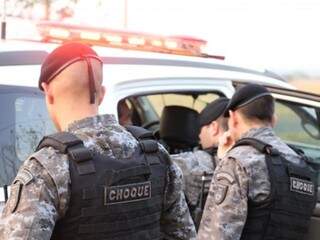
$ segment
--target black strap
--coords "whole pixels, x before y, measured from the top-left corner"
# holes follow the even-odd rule
[[[78,144],[80,145],[73,146],[68,148],[68,153],[73,160],[77,163],[86,162],[84,161],[90,160],[92,159],[91,152],[82,145],[84,144]]]
[[[91,153],[88,149],[84,147],[82,140],[75,135],[71,133],[67,132],[60,132],[51,135],[45,136],[40,142],[37,148],[37,151],[45,147],[52,147],[64,154],[68,154],[69,158],[75,162],[79,174],[82,175],[93,173],[95,172],[95,169]]]
[[[159,160],[158,156],[159,152],[158,143],[155,139],[153,133],[141,127],[133,126],[126,126],[127,131],[128,131],[136,138],[140,145],[141,149],[145,154],[147,162],[151,165],[160,163]]]
[[[90,100],[90,104],[94,104],[95,103],[96,93],[94,77],[92,66],[91,62],[89,58],[85,56],[83,56],[83,57],[87,64],[88,70],[89,87]]]
[[[155,139],[153,133],[141,127],[133,126],[126,126],[127,131],[129,131],[139,142],[144,153],[154,153],[158,151],[158,144]]]
[[[149,139],[147,140],[140,140],[140,144],[143,151],[143,152],[148,153],[156,153],[158,150],[158,143],[154,140]]]
[[[154,139],[154,136],[152,132],[145,129],[141,127],[135,126],[125,126],[126,130],[130,132],[137,140],[150,139]]]
[[[7,202],[8,198],[8,186],[6,185],[3,186],[4,193],[4,197],[5,203]]]
[[[66,154],[67,154],[67,149],[70,147],[77,145],[82,144],[82,141],[74,135],[70,133],[66,132],[61,132],[43,137],[36,149],[37,151],[45,147],[52,147],[60,151],[61,153]]]
[[[268,155],[275,156],[280,155],[279,151],[268,144],[260,140],[253,138],[242,138],[236,142],[232,148],[234,148],[238,146],[245,146],[249,145],[253,147],[260,152]]]

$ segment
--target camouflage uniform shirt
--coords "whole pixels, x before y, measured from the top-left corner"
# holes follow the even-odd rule
[[[70,184],[69,163],[66,155],[61,154],[54,149],[50,147],[39,150],[28,158],[20,169],[11,187],[11,194],[2,214],[0,225],[0,239],[21,240],[43,240],[50,239],[55,225],[56,221],[63,218],[68,208],[68,204],[70,197]],[[133,136],[117,123],[113,115],[102,115],[88,118],[78,121],[70,125],[68,131],[75,134],[83,141],[85,146],[92,150],[108,154],[116,158],[130,158],[138,146],[138,142]],[[188,210],[182,190],[182,175],[177,166],[173,164],[168,167],[164,206],[165,212],[162,213],[161,222],[161,233],[165,239],[195,239],[195,229]]]
[[[219,163],[214,172],[214,176],[212,180],[208,196],[197,239],[202,240],[240,240],[242,231],[245,224],[248,211],[248,198],[257,202],[264,200],[269,196],[271,187],[267,168],[265,161],[265,156],[250,146],[239,146],[230,150]],[[258,139],[273,146],[281,152],[287,160],[298,164],[302,164],[300,159],[296,153],[291,149],[280,139],[276,136],[271,128],[259,128],[255,129],[251,129],[241,137],[249,137]]]
[[[183,187],[184,191],[189,203],[193,206],[197,205],[201,192],[201,178],[204,172],[209,174],[213,174],[214,166],[213,160],[213,156],[207,152],[202,150],[197,150],[193,152],[186,152],[178,154],[171,155],[172,161],[177,164],[180,168],[183,174],[184,181],[183,182]],[[206,184],[204,191],[208,192],[209,188],[209,184]]]

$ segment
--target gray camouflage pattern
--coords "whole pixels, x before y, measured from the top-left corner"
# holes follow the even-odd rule
[[[18,186],[13,189],[21,189],[20,193],[16,192],[11,194],[0,219],[0,239],[21,240],[43,240],[50,239],[56,221],[63,218],[68,208],[68,204],[70,196],[70,183],[69,164],[66,156],[49,147],[40,150],[28,158],[20,169],[16,178],[12,184]],[[84,141],[85,146],[95,151],[107,154],[115,158],[130,158],[138,146],[137,140],[128,132],[123,127],[118,124],[113,115],[102,115],[84,119],[76,122],[70,125],[68,131],[75,134]],[[164,239],[195,239],[196,235],[195,230],[182,190],[182,174],[179,168],[175,164],[171,164],[168,168],[167,181],[165,192],[164,212],[162,213],[161,224],[161,232]],[[31,173],[31,181],[24,181],[20,179],[30,180],[26,176],[26,172]],[[17,201],[19,194],[21,194],[18,203]],[[166,151],[161,146],[162,151]]]
[[[184,181],[183,182],[183,189],[187,198],[189,203],[194,206],[196,205],[200,196],[201,192],[201,186],[202,184],[201,177],[205,171],[207,174],[212,174],[214,169],[212,156],[208,153],[201,150],[197,150],[192,152],[186,152],[178,154],[171,155],[172,161],[178,165],[181,170],[183,174]],[[204,192],[208,192],[210,184],[206,182]]]
[[[247,201],[250,199],[258,202],[266,199],[270,193],[270,184],[268,172],[264,156],[251,146],[240,146],[230,150],[218,164],[213,177],[205,207],[205,209],[199,230],[197,239],[202,240],[240,240],[242,231],[245,224],[248,211]],[[242,138],[249,137],[258,139],[271,145],[282,153],[287,160],[299,164],[304,164],[295,152],[290,148],[279,138],[275,135],[272,128],[258,128],[250,130],[242,136]]]

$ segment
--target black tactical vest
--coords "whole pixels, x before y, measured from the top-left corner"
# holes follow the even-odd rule
[[[138,139],[140,146],[131,159],[115,159],[111,156],[95,153],[84,147],[82,141],[74,135],[66,132],[54,134],[44,138],[37,149],[50,146],[69,156],[69,167],[71,179],[71,196],[68,209],[65,217],[57,222],[51,239],[67,240],[78,239],[98,239],[127,240],[160,239],[160,219],[162,208],[166,175],[169,157],[159,151],[157,142],[151,138],[152,134],[146,130],[136,127],[128,127],[129,131]]]
[[[271,192],[269,198],[262,202],[255,202],[249,199],[248,204],[248,216],[242,234],[241,240],[302,240],[307,233],[310,219],[312,215],[317,199],[317,173],[307,164],[303,167],[286,160],[275,148],[263,142],[253,138],[245,138],[238,141],[233,148],[242,145],[250,145],[266,156],[265,160],[268,169],[271,186]]]

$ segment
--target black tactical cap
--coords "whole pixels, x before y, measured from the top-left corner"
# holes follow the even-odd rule
[[[225,117],[229,117],[229,110],[233,111],[242,107],[252,102],[261,97],[270,95],[271,97],[271,94],[268,89],[261,85],[257,84],[248,84],[240,88],[235,92],[230,101],[229,104],[226,109],[224,115]]]
[[[199,121],[200,127],[202,127],[209,124],[213,121],[217,120],[224,112],[229,102],[229,99],[224,97],[220,97],[222,98],[219,98],[207,105],[200,113],[199,117]]]
[[[94,50],[88,46],[84,44],[76,42],[71,42],[62,45],[58,47],[48,55],[43,63],[41,68],[41,72],[39,80],[39,89],[43,91],[41,84],[43,82],[49,83],[52,80],[58,75],[65,69],[72,64],[78,61],[86,61],[88,66],[89,89],[90,91],[90,103],[94,103],[96,90],[95,90],[93,70],[91,65],[90,58],[96,59],[102,63],[102,61]]]

